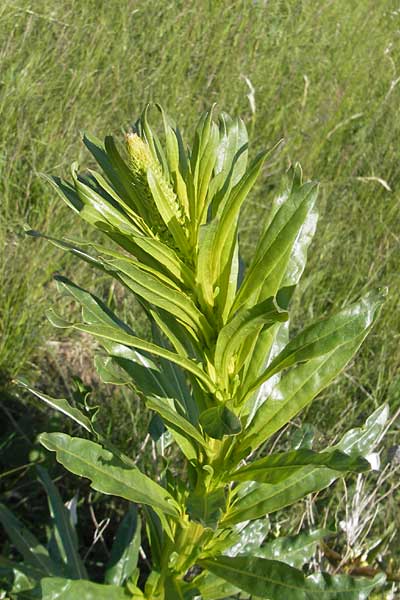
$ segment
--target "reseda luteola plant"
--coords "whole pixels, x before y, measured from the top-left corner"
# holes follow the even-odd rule
[[[86,135],[83,140],[105,175],[92,171],[80,175],[76,163],[72,167],[72,183],[53,177],[52,182],[67,204],[82,218],[102,232],[112,243],[104,244],[47,238],[114,278],[138,298],[152,325],[153,341],[142,339],[97,297],[63,277],[57,277],[61,289],[82,305],[82,322],[71,323],[51,310],[49,317],[56,327],[70,327],[94,336],[106,351],[96,362],[103,381],[130,386],[153,414],[152,435],[177,444],[185,458],[186,470],[178,475],[168,460],[157,484],[108,442],[84,408],[33,393],[80,424],[95,440],[75,438],[62,433],[42,433],[40,441],[71,472],[90,479],[94,489],[141,504],[146,527],[136,535],[146,536],[151,549],[151,573],[144,579],[137,566],[137,542],[122,576],[106,578],[107,586],[65,578],[57,580],[65,598],[84,597],[84,590],[92,589],[96,597],[169,600],[195,598],[210,599],[225,598],[241,592],[241,598],[294,599],[323,598],[364,598],[381,581],[322,573],[306,577],[301,569],[285,564],[285,554],[271,551],[266,516],[330,484],[347,471],[360,472],[370,468],[365,458],[380,438],[387,415],[385,406],[377,410],[362,428],[349,431],[340,442],[320,453],[305,446],[269,455],[259,451],[268,440],[300,412],[349,363],[373,325],[384,297],[383,291],[372,291],[328,318],[317,321],[293,337],[289,337],[290,300],[304,270],[308,248],[316,228],[317,183],[304,181],[298,164],[289,172],[260,236],[252,258],[244,272],[239,257],[238,223],[242,205],[254,186],[271,152],[262,152],[249,163],[247,134],[243,121],[221,114],[217,125],[210,109],[198,122],[192,148],[188,150],[174,121],[158,106],[162,117],[164,145],[150,127],[147,108],[126,141],[125,158],[110,136],[103,143]],[[42,591],[51,580],[43,578]]]

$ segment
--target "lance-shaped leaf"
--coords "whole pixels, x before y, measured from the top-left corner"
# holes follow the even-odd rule
[[[71,405],[69,401],[65,399],[56,399],[30,387],[24,382],[21,380],[16,380],[17,384],[23,387],[31,393],[53,409],[67,416],[77,423],[82,427],[92,434],[97,435],[95,430],[89,417],[86,415],[79,409]]]
[[[201,565],[240,589],[250,594],[271,600],[317,600],[322,597],[353,600],[364,600],[374,588],[383,583],[385,576],[379,575],[372,579],[362,578],[357,579],[349,576],[332,576],[327,574],[305,577],[303,572],[282,562],[255,557],[240,556],[232,558],[228,557],[219,557],[200,561]]]
[[[161,416],[167,427],[168,427],[175,431],[175,430],[186,438],[194,440],[202,447],[206,448],[207,444],[205,440],[198,429],[193,425],[184,417],[177,412],[169,405],[168,405],[166,400],[153,397],[146,398],[146,405],[152,410],[156,411]]]
[[[256,181],[266,158],[270,152],[262,152],[254,161],[249,169],[231,192],[229,198],[219,210],[213,221],[207,225],[199,245],[198,254],[198,265],[203,266],[198,272],[199,284],[208,303],[211,307],[215,302],[210,300],[218,286],[221,295],[226,293],[227,289],[226,284],[231,272],[231,262],[236,244],[238,216],[243,203]],[[218,302],[223,312],[225,302]]]
[[[104,143],[105,149],[112,165],[117,173],[120,181],[123,185],[126,191],[123,197],[127,197],[132,205],[132,206],[147,223],[147,225],[152,225],[149,222],[149,213],[148,208],[143,200],[140,190],[137,189],[132,172],[128,165],[121,156],[118,150],[113,137],[111,136],[106,136]]]
[[[271,362],[268,367],[254,383],[251,388],[250,393],[265,381],[276,373],[297,363],[304,362],[325,354],[349,342],[359,335],[360,331],[369,327],[373,320],[378,307],[382,304],[384,296],[381,290],[369,293],[356,302],[332,316],[312,324],[290,341],[286,346]]]
[[[77,580],[65,579],[57,577],[45,578],[40,581],[40,596],[41,600],[75,600],[78,598],[88,600],[130,600],[133,596],[119,586],[99,584],[83,580]]]
[[[222,554],[232,557],[242,554],[249,555],[256,555],[258,556],[261,551],[261,547],[271,528],[269,517],[266,518],[258,519],[254,521],[240,523],[235,526],[233,536],[237,538],[235,542],[226,550]]]
[[[222,487],[208,493],[203,490],[199,492],[195,491],[188,495],[187,504],[187,509],[188,513],[193,520],[200,523],[205,527],[216,529],[219,520],[225,509],[226,503],[226,496],[225,489]]]
[[[78,547],[78,540],[75,528],[72,524],[70,512],[64,505],[57,489],[46,470],[39,466],[37,468],[40,480],[46,491],[51,515],[53,519],[53,524],[56,543],[65,567],[66,575],[72,579],[87,579],[87,573],[84,564],[80,557]]]
[[[266,282],[270,279],[275,281],[275,269],[279,270],[280,276],[278,280],[283,277],[291,254],[292,249],[302,227],[313,208],[317,197],[318,189],[316,183],[308,183],[303,186],[299,192],[288,198],[276,215],[266,233],[261,239],[252,263],[248,270],[232,307],[232,311],[236,311],[242,304],[251,302],[262,289],[269,295],[276,293],[275,285],[271,285],[271,289],[266,290]]]
[[[167,311],[179,321],[188,325],[201,336],[203,331],[207,337],[211,334],[209,326],[200,312],[192,301],[185,293],[178,290],[175,285],[172,287],[150,273],[135,265],[132,261],[126,260],[110,260],[106,262],[118,273],[120,279],[133,291],[148,302]]]
[[[257,447],[283,426],[308,404],[312,401],[315,396],[330,383],[352,358],[365,338],[377,316],[378,311],[384,300],[385,294],[381,292],[367,295],[359,305],[360,317],[356,321],[345,343],[339,342],[336,348],[330,349],[327,354],[312,359],[291,369],[276,385],[267,401],[260,407],[240,443],[240,447],[244,452],[249,448],[253,449]]]
[[[39,436],[40,441],[48,450],[56,452],[57,460],[72,473],[89,479],[93,488],[103,493],[115,495],[137,503],[147,504],[164,514],[176,517],[178,513],[178,506],[172,497],[166,490],[135,468],[129,467],[109,451],[104,449],[100,445],[90,441],[78,438],[74,438],[62,433],[44,433]]]
[[[85,333],[89,333],[97,337],[135,348],[166,359],[175,363],[194,375],[212,392],[215,390],[215,386],[203,369],[192,360],[184,358],[173,352],[149,342],[145,342],[140,338],[126,333],[116,327],[97,325],[78,324],[67,324],[67,325]]]
[[[250,337],[255,338],[261,327],[267,327],[272,325],[277,322],[282,322],[288,319],[288,313],[282,310],[277,304],[274,298],[269,298],[263,302],[255,305],[249,309],[241,309],[236,314],[221,330],[218,336],[215,349],[214,362],[216,371],[224,374],[228,374],[230,361],[238,350],[246,341]],[[235,364],[237,372],[243,364]]]
[[[333,532],[326,529],[319,529],[309,532],[303,532],[297,535],[278,537],[265,543],[262,547],[255,550],[254,554],[262,558],[279,560],[288,564],[293,567],[300,568],[312,559],[316,551],[318,543],[324,538],[333,535]]]
[[[268,288],[274,295],[279,293],[279,287],[293,292],[299,281],[306,265],[308,249],[316,230],[318,215],[314,205],[308,214],[306,219],[301,228],[294,244],[282,279],[276,281],[276,288],[269,284]],[[246,370],[245,378],[242,385],[244,390],[249,389],[250,384],[259,377],[260,373],[265,370],[273,358],[284,348],[288,341],[289,323],[284,323],[261,332],[258,337]],[[278,373],[275,377],[264,382],[250,400],[249,405],[250,421],[259,407],[266,399],[272,389],[279,379],[280,375]],[[262,289],[260,298],[266,297],[266,290]],[[275,202],[279,208],[282,198],[278,198]]]
[[[171,234],[175,242],[182,253],[187,256],[190,252],[188,241],[185,228],[182,224],[182,217],[179,211],[175,194],[166,181],[162,180],[162,175],[155,170],[149,168],[147,175],[148,184],[158,210],[163,220]]]
[[[129,179],[121,178],[119,169],[115,169],[115,161],[112,161],[106,151],[103,143],[94,136],[87,134],[83,135],[83,141],[86,146],[102,169],[105,174],[117,193],[122,197],[129,196],[134,205],[136,200],[132,186],[128,183]]]
[[[213,192],[222,189],[222,193],[217,197],[213,197],[213,209],[214,215],[221,201],[225,195],[238,183],[245,173],[247,165],[248,155],[248,137],[246,127],[241,118],[232,118],[226,113],[222,112],[219,117],[220,135],[220,139],[217,151],[217,161],[215,167],[216,178],[218,182],[217,186],[212,181],[210,187]]]
[[[272,600],[305,600],[307,587],[303,573],[281,562],[254,557],[241,556],[237,557],[227,557],[223,556],[212,559],[206,559],[200,562],[200,565],[206,568],[214,574],[247,593]]]
[[[48,551],[26,527],[2,504],[0,504],[0,522],[5,530],[15,548],[22,555],[27,566],[38,573],[40,572],[42,577],[58,575],[64,575],[63,567],[50,558]]]
[[[195,591],[198,597],[199,597],[203,600],[226,600],[226,599],[236,595],[240,592],[239,588],[229,583],[225,580],[215,575],[208,570],[204,570],[199,576],[195,578],[191,585]]]
[[[237,498],[232,509],[224,519],[223,524],[229,526],[250,519],[256,519],[281,509],[294,503],[309,494],[323,489],[327,487],[343,474],[342,472],[311,465],[300,469],[283,481],[277,484],[242,483],[236,488]],[[388,407],[384,405],[376,410],[367,420],[363,428],[356,428],[346,433],[338,444],[332,448],[342,451],[349,455],[358,455],[367,456],[379,442],[388,418]]]
[[[286,479],[305,466],[312,465],[327,467],[336,471],[351,472],[362,472],[370,470],[371,467],[369,462],[361,456],[349,455],[339,450],[326,451],[320,453],[307,449],[301,449],[283,453],[273,454],[258,460],[232,473],[228,478],[234,481],[256,481],[260,483],[269,483],[273,484],[278,483]]]
[[[224,405],[220,405],[215,407],[211,407],[202,412],[199,418],[201,426],[207,435],[215,439],[221,439],[225,436],[237,435],[242,429],[242,425],[240,420],[234,412]]]
[[[105,574],[105,583],[118,586],[122,586],[135,570],[137,566],[141,541],[141,520],[135,505],[131,505],[120,524],[115,536]]]
[[[121,232],[143,233],[136,223],[121,208],[116,207],[115,203],[106,198],[88,185],[89,181],[78,175],[77,171],[78,165],[74,162],[71,169],[76,191],[83,205],[80,215],[92,224],[97,225],[96,219],[107,223]]]

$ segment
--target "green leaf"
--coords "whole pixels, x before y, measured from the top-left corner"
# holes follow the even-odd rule
[[[110,558],[107,565],[105,576],[105,583],[118,586],[122,586],[134,571],[137,565],[141,540],[141,520],[134,505],[130,505],[128,510],[121,522],[116,533],[114,541],[111,550]]]
[[[233,558],[223,557],[202,560],[200,564],[216,575],[222,578],[246,592],[270,600],[317,600],[322,597],[333,598],[340,600],[364,600],[369,592],[384,581],[385,576],[379,575],[372,580],[364,578],[357,579],[347,576],[332,576],[327,574],[313,575],[306,578],[302,572],[282,562],[254,557],[241,556]]]
[[[256,250],[255,256],[246,274],[235,300],[232,310],[234,313],[243,303],[251,303],[263,289],[263,298],[275,295],[280,282],[285,274],[293,247],[301,229],[314,206],[317,197],[318,189],[316,183],[308,183],[303,186],[298,193],[290,196],[277,213],[267,231],[261,239]]]
[[[108,450],[103,449],[100,445],[90,441],[78,438],[74,438],[62,433],[44,433],[39,436],[39,440],[48,450],[56,452],[57,460],[72,473],[90,479],[92,488],[105,494],[111,494],[124,498],[133,502],[147,504],[166,515],[177,517],[179,508],[175,501],[168,492],[137,469],[128,467]]]
[[[23,557],[26,565],[41,573],[41,576],[63,575],[63,568],[51,559],[47,550],[27,528],[2,504],[0,504],[0,521],[11,541],[17,550]]]
[[[90,419],[82,411],[75,407],[71,406],[68,400],[64,399],[56,399],[46,395],[41,392],[29,387],[26,383],[21,380],[16,380],[16,383],[26,389],[35,396],[44,402],[53,409],[69,417],[89,432],[97,436]]]
[[[229,597],[234,596],[240,592],[239,588],[229,583],[223,579],[206,570],[199,575],[199,576],[195,578],[192,584],[194,588],[198,593],[198,596],[203,600],[225,600]]]
[[[320,453],[307,449],[302,449],[281,453],[273,454],[260,459],[230,474],[229,480],[238,481],[256,481],[260,483],[265,483],[276,484],[286,479],[304,466],[313,465],[324,466],[337,471],[351,472],[361,472],[370,470],[370,464],[367,460],[360,456],[348,455],[338,450],[330,450]]]
[[[99,584],[82,580],[72,580],[54,577],[52,578],[46,578],[42,579],[40,584],[41,600],[77,600],[78,597],[82,600],[128,600],[133,596],[119,586]]]
[[[207,559],[200,561],[200,565],[206,568],[215,575],[224,579],[231,584],[248,593],[272,600],[306,600],[306,585],[303,573],[283,563],[254,557],[241,556],[237,557],[220,557],[213,559]]]
[[[287,321],[288,317],[288,313],[282,310],[277,304],[274,298],[269,298],[263,302],[255,305],[248,309],[243,308],[236,313],[233,317],[220,331],[217,339],[214,358],[214,364],[217,372],[223,373],[230,373],[229,365],[230,361],[238,350],[240,346],[244,344],[248,338],[256,338],[260,328],[270,326],[277,322]],[[236,372],[242,367],[242,361],[236,364]]]
[[[201,413],[199,418],[201,426],[207,435],[214,439],[221,439],[225,436],[237,435],[242,429],[242,425],[240,419],[229,409],[224,405],[218,406],[207,409]]]
[[[143,510],[144,510],[147,536],[150,545],[151,551],[152,563],[154,570],[160,570],[163,555],[164,537],[165,539],[163,528],[159,518],[151,507],[144,506]]]
[[[307,581],[312,582],[313,591],[306,597],[312,600],[318,600],[325,597],[336,600],[364,600],[369,597],[370,593],[377,588],[383,585],[386,579],[385,573],[381,573],[370,579],[359,577],[354,577],[347,575],[331,575],[327,573],[317,573],[307,578]]]
[[[280,537],[266,542],[262,547],[255,550],[254,555],[262,558],[279,560],[288,564],[293,567],[300,568],[312,559],[315,554],[319,541],[326,537],[333,535],[333,532],[326,529],[318,529],[311,532],[303,532],[296,535]]]
[[[128,199],[130,204],[144,220],[147,216],[146,208],[143,204],[140,194],[137,193],[133,184],[133,177],[130,169],[126,162],[122,158],[117,148],[112,136],[106,136],[104,143],[105,150],[108,158],[113,168],[117,175],[119,182],[123,187],[122,197]]]
[[[245,455],[248,449],[255,449],[288,422],[301,410],[312,401],[315,396],[330,383],[345,366],[354,355],[365,338],[378,314],[378,310],[383,302],[385,296],[381,293],[374,293],[366,296],[358,305],[359,316],[344,344],[339,341],[337,347],[329,350],[326,354],[310,360],[304,364],[300,364],[285,374],[273,389],[267,401],[260,407],[246,431],[245,435],[240,441],[240,447]]]
[[[216,529],[219,520],[225,509],[226,503],[226,495],[225,490],[223,487],[208,493],[203,491],[199,492],[194,491],[188,496],[187,503],[187,510],[192,520],[199,522],[205,527]]]
[[[43,571],[35,568],[25,562],[18,563],[10,560],[0,555],[0,582],[3,582],[4,577],[7,577],[10,593],[15,594],[21,593],[19,597],[31,598],[27,593],[28,590],[32,590],[37,582],[43,577]],[[25,595],[21,595],[23,591]]]
[[[99,222],[107,223],[121,233],[129,234],[142,233],[135,222],[120,208],[117,208],[110,198],[106,198],[88,185],[88,181],[79,176],[77,172],[77,166],[75,162],[72,166],[72,174],[76,191],[83,204],[83,208],[80,212],[80,216],[93,225],[99,228]]]
[[[180,291],[174,286],[168,285],[149,272],[145,272],[131,261],[127,259],[125,260],[108,260],[107,264],[118,273],[119,279],[130,289],[142,298],[148,302],[167,311],[179,321],[191,328],[200,336],[204,333],[209,336],[211,333],[209,325],[205,321],[204,317],[189,297],[185,293]]]
[[[168,404],[166,400],[162,400],[154,397],[148,397],[146,400],[146,405],[152,410],[156,411],[161,416],[167,427],[168,427],[182,435],[186,438],[190,438],[198,443],[202,447],[207,448],[207,444],[199,430],[194,427],[186,418],[182,416]]]
[[[185,229],[181,222],[182,217],[179,211],[178,204],[175,194],[167,182],[162,180],[162,175],[157,173],[149,168],[147,174],[147,179],[150,190],[162,219],[170,232],[176,244],[183,254],[187,256],[190,254],[190,249],[186,235]]]
[[[250,393],[266,380],[278,372],[300,362],[304,362],[325,354],[350,341],[359,335],[360,331],[367,328],[372,324],[377,310],[383,302],[385,295],[382,291],[369,292],[357,302],[349,306],[332,316],[312,324],[305,329],[292,340],[285,347],[272,361],[268,367],[254,383]]]
[[[70,326],[80,331],[94,335],[96,337],[137,349],[164,358],[173,362],[194,375],[212,392],[215,390],[215,386],[203,369],[193,361],[180,356],[173,352],[149,342],[144,341],[140,338],[126,333],[116,327],[97,325],[89,325],[79,323],[75,324],[70,324]]]
[[[220,128],[220,140],[217,152],[217,161],[215,167],[215,172],[217,175],[221,174],[220,180],[226,185],[226,180],[229,179],[229,186],[234,186],[238,183],[245,173],[247,165],[248,151],[247,152],[248,138],[246,127],[243,121],[239,118],[232,119],[227,113],[223,112],[219,116]]]
[[[79,555],[77,534],[73,525],[72,525],[70,512],[64,505],[56,487],[45,469],[38,465],[37,468],[40,480],[46,491],[55,532],[55,539],[65,566],[66,574],[70,579],[87,579],[87,573],[84,565]]]
[[[260,519],[254,521],[239,523],[235,526],[233,535],[238,539],[226,550],[222,554],[232,557],[243,554],[248,555],[258,555],[262,551],[261,547],[270,530],[270,521],[268,517]]]
[[[285,480],[275,485],[268,484],[250,483],[241,484],[236,488],[237,496],[234,506],[224,519],[223,525],[229,526],[250,519],[256,519],[281,509],[294,503],[310,493],[324,489],[343,474],[334,470],[316,466],[306,466],[296,472]],[[367,420],[363,427],[351,430],[344,435],[342,439],[334,448],[351,455],[353,454],[367,456],[379,442],[386,423],[388,419],[388,407],[384,405],[376,410]]]

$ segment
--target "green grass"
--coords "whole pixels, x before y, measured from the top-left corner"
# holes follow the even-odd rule
[[[400,59],[398,44],[400,13],[395,2],[333,0],[319,3],[305,1],[191,1],[98,0],[23,1],[3,0],[0,9],[0,300],[0,372],[4,383],[22,371],[51,390],[55,363],[69,379],[68,359],[80,370],[76,355],[85,350],[85,340],[68,354],[57,351],[67,344],[43,319],[44,310],[57,294],[50,278],[56,269],[72,274],[77,281],[104,291],[106,284],[46,244],[24,237],[23,223],[52,234],[78,236],[81,228],[38,174],[66,172],[72,160],[89,161],[79,138],[84,129],[100,137],[110,132],[117,136],[133,122],[147,101],[160,101],[183,126],[187,137],[199,112],[212,103],[245,118],[253,138],[253,153],[283,137],[286,143],[242,217],[242,239],[245,257],[250,256],[255,242],[261,213],[267,210],[281,175],[291,161],[300,161],[307,177],[321,180],[320,223],[304,281],[294,304],[298,326],[353,299],[367,288],[389,285],[389,296],[378,325],[338,384],[331,387],[305,417],[330,436],[361,421],[379,402],[388,401],[394,412],[400,403],[400,334],[398,304],[400,285],[399,137]],[[132,433],[115,411],[116,438],[127,439]],[[247,96],[250,91],[246,78],[254,89],[255,111]],[[391,430],[388,443],[396,444],[396,429]],[[386,519],[400,518],[393,507]]]

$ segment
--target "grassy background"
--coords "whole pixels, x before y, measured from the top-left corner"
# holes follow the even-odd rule
[[[247,122],[253,140],[252,153],[284,136],[286,145],[243,213],[241,226],[244,257],[251,255],[261,219],[269,205],[275,185],[290,162],[300,160],[307,177],[321,180],[320,224],[295,309],[298,326],[353,299],[370,287],[389,285],[390,294],[377,327],[343,377],[309,411],[306,418],[331,437],[344,428],[356,424],[383,401],[389,402],[393,414],[400,404],[399,295],[400,234],[398,157],[400,81],[400,13],[396,2],[329,0],[318,3],[305,1],[107,0],[58,0],[3,0],[0,7],[0,384],[3,396],[2,412],[7,424],[21,416],[10,379],[22,373],[46,390],[66,394],[72,372],[97,385],[90,358],[93,349],[89,340],[60,337],[43,319],[44,310],[56,295],[50,276],[57,270],[72,274],[77,281],[104,291],[106,285],[80,266],[79,272],[68,257],[47,245],[25,238],[22,224],[56,235],[80,236],[82,228],[56,198],[39,173],[65,173],[73,159],[87,161],[79,136],[84,129],[101,137],[109,132],[118,135],[135,119],[147,101],[159,101],[180,122],[187,138],[200,111],[215,101],[218,109],[241,115]],[[125,444],[134,444],[136,407],[132,409],[129,422],[119,416],[130,400],[101,390],[102,402],[107,403],[114,436]],[[382,504],[377,536],[398,516],[394,491]],[[30,439],[42,426],[34,410],[27,425]],[[397,444],[398,429],[394,426],[388,436],[388,446]],[[394,476],[382,485],[382,496],[393,486]],[[391,553],[399,552],[392,543]]]

